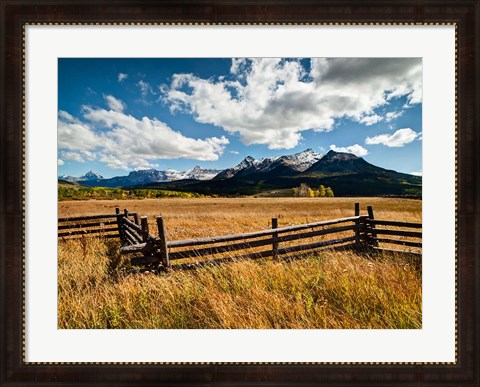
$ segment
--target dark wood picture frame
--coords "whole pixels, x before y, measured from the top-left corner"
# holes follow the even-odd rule
[[[213,385],[250,385],[409,386],[480,386],[480,282],[479,255],[480,225],[479,167],[480,61],[480,0],[326,0],[226,1],[214,0],[126,1],[36,0],[1,0],[1,89],[0,100],[1,112],[0,227],[1,279],[0,340],[0,386],[59,385]],[[29,364],[24,362],[23,310],[24,244],[24,141],[22,45],[23,29],[26,23],[46,23],[116,23],[120,22],[225,23],[455,23],[457,30],[458,43],[457,62],[457,276],[457,360],[454,364],[410,363],[394,364],[351,363],[293,364],[266,363],[236,364],[232,363],[102,364],[59,363]]]

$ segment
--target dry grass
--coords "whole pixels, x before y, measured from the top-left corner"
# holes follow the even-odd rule
[[[421,328],[421,273],[416,264],[401,256],[364,257],[350,252],[322,251],[302,260],[289,262],[257,261],[240,261],[220,266],[203,268],[195,271],[175,271],[158,275],[148,274],[126,275],[124,269],[128,267],[128,260],[118,257],[118,245],[111,241],[88,239],[60,243],[58,264],[59,328],[335,328]],[[309,199],[292,198],[238,199],[161,199],[157,200],[66,202],[59,203],[59,217],[113,212],[115,205],[147,215],[153,227],[155,215],[163,215],[170,239],[181,239],[252,231],[268,228],[271,217],[278,217],[281,225],[296,224],[324,219],[352,216],[354,203],[360,201],[363,207],[373,205],[377,218],[421,222],[421,201],[414,200],[371,198],[366,199],[336,198]]]

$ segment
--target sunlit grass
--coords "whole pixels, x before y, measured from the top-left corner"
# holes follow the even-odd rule
[[[307,258],[288,262],[271,260],[241,261],[189,271],[176,270],[159,274],[128,274],[129,258],[118,256],[118,242],[91,238],[59,243],[58,278],[58,328],[258,328],[326,329],[343,328],[421,328],[421,276],[420,263],[401,255],[382,255],[378,256],[358,255],[351,251],[336,252],[327,250],[313,253]],[[153,228],[154,215],[163,215],[171,238],[175,239],[217,235],[258,230],[269,226],[268,220],[277,215],[281,224],[286,225],[353,215],[353,203],[357,201],[374,206],[376,218],[411,221],[421,221],[421,201],[392,199],[251,199],[173,199],[120,202],[121,206],[150,216]],[[108,213],[115,205],[98,202],[84,202],[84,213],[79,203],[61,202],[59,216],[101,213]]]

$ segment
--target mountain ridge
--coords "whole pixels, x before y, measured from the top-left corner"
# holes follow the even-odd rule
[[[58,180],[62,180],[70,182],[86,181],[93,180],[104,180],[103,176],[91,170],[86,173],[86,174],[79,177],[77,177],[66,175],[62,175],[58,177]]]
[[[308,148],[305,151],[289,155],[258,159],[248,156],[235,166],[223,170],[203,169],[198,167],[185,171],[168,170],[158,171],[154,169],[133,171],[128,175],[105,179],[78,181],[86,186],[99,186],[135,188],[152,188],[194,192],[202,194],[234,195],[252,195],[268,190],[292,188],[304,183],[316,188],[321,184],[332,188],[336,196],[421,195],[421,177],[385,169],[371,164],[362,158],[350,153],[330,151],[322,155]]]
[[[104,178],[100,175],[90,170],[87,174],[80,177],[64,176],[59,176],[58,179],[67,181],[80,183],[89,186],[122,187],[160,182],[167,182],[171,181],[192,179],[199,180],[209,180],[219,173],[222,170],[210,169],[204,169],[197,165],[192,169],[178,171],[174,169],[162,170],[156,170],[152,168],[148,169],[130,171],[128,175],[124,176],[117,176],[110,178]],[[95,175],[100,176],[100,178],[94,178]],[[84,178],[89,174],[88,178]]]
[[[246,156],[240,163],[233,167],[225,169],[212,179],[215,180],[221,180],[236,177],[246,176],[250,174],[260,173],[264,174],[276,170],[277,175],[281,169],[283,173],[296,172],[302,172],[314,163],[322,158],[324,156],[316,152],[309,148],[305,150],[291,155],[276,156],[276,157],[256,159],[251,156]]]

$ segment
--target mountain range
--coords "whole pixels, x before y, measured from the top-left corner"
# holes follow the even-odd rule
[[[97,180],[101,180],[104,178],[101,175],[92,171],[89,171],[84,175],[77,177],[66,175],[59,176],[58,179],[70,182],[80,182]]]
[[[160,171],[153,169],[138,170],[130,172],[127,176],[118,176],[111,178],[103,178],[100,174],[90,171],[84,175],[79,177],[65,176],[59,176],[59,180],[64,180],[70,182],[74,182],[89,186],[118,187],[125,187],[160,182],[165,182],[188,179],[201,180],[210,180],[223,170],[209,169],[203,169],[196,165],[193,169],[181,171],[171,169]]]
[[[105,179],[91,171],[75,181],[84,185],[93,186],[147,188],[167,189],[171,190],[224,195],[250,195],[272,190],[292,188],[304,183],[316,188],[321,184],[332,188],[336,196],[360,196],[405,195],[421,196],[422,178],[378,167],[350,153],[330,151],[324,155],[317,153],[310,148],[302,152],[291,155],[258,159],[248,156],[237,165],[223,170],[203,169],[199,167],[186,171],[158,171],[153,169],[134,171],[127,176],[121,176]]]
[[[234,178],[238,179],[242,177],[254,174],[287,175],[303,172],[323,157],[323,155],[316,152],[309,148],[302,152],[291,155],[267,158],[256,159],[250,156],[247,157],[235,167],[226,169],[214,177],[213,180],[221,180]]]

